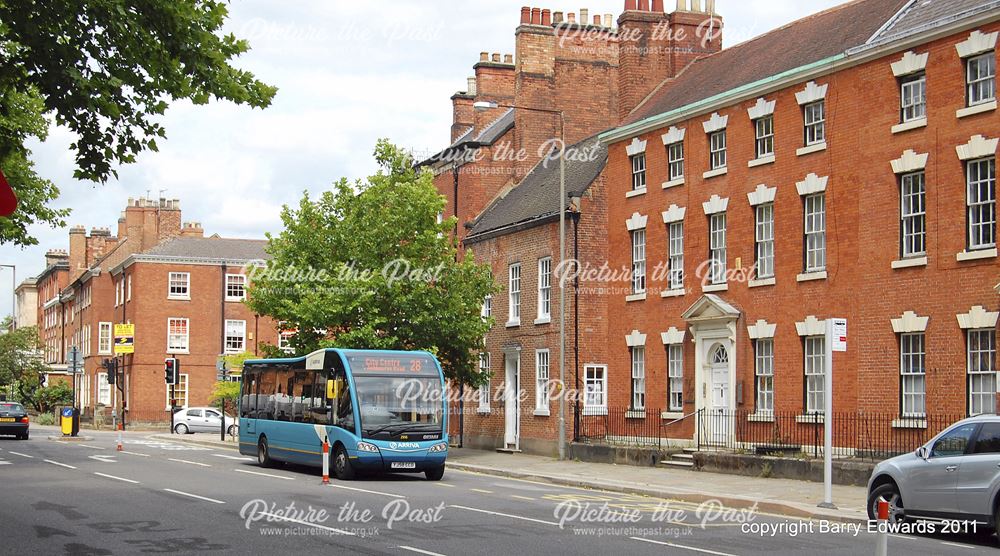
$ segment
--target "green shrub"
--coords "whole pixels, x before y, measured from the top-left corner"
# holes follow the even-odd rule
[[[34,424],[41,425],[55,425],[55,416],[51,413],[41,413],[33,419]]]

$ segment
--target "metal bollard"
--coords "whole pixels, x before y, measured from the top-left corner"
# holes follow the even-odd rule
[[[323,471],[322,482],[323,485],[328,485],[330,481],[329,480],[329,449],[328,438],[324,438],[322,446],[323,459],[322,466]]]
[[[880,498],[878,502],[878,507],[877,516],[879,525],[877,535],[877,541],[875,553],[876,556],[887,556],[889,504],[884,498]]]

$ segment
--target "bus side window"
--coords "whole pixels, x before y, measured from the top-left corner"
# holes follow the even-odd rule
[[[255,391],[256,387],[256,379],[257,373],[252,370],[248,370],[244,375],[241,387],[240,412],[240,417],[246,418],[252,416],[251,393],[255,394],[252,401],[256,401]]]
[[[274,419],[276,385],[276,369],[272,367],[262,369],[258,381],[257,410],[257,419]]]
[[[291,390],[292,401],[291,420],[297,422],[302,422],[304,419],[304,407],[308,406],[305,396],[306,391],[311,389],[311,385],[307,386],[305,383],[309,375],[304,371],[295,371],[292,379]]]
[[[290,386],[292,382],[293,371],[284,368],[276,371],[276,380],[277,390],[274,399],[274,403],[273,418],[281,421],[290,421],[292,409]]]
[[[311,421],[317,424],[327,425],[330,424],[329,415],[333,400],[327,399],[326,394],[327,389],[326,384],[328,376],[325,372],[317,372],[312,373],[314,378],[312,403],[309,411]]]

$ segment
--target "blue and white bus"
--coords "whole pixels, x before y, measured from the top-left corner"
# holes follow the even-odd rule
[[[448,445],[443,373],[435,356],[423,351],[383,351],[324,349],[299,358],[247,360],[244,364],[240,401],[240,454],[257,456],[258,464],[267,467],[283,461],[322,467],[322,442],[328,438],[333,474],[340,480],[350,480],[359,472],[424,472],[428,480],[440,480],[443,476]]]

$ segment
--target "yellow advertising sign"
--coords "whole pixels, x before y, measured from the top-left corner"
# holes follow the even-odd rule
[[[114,355],[130,354],[134,353],[134,338],[135,324],[114,324]]]

